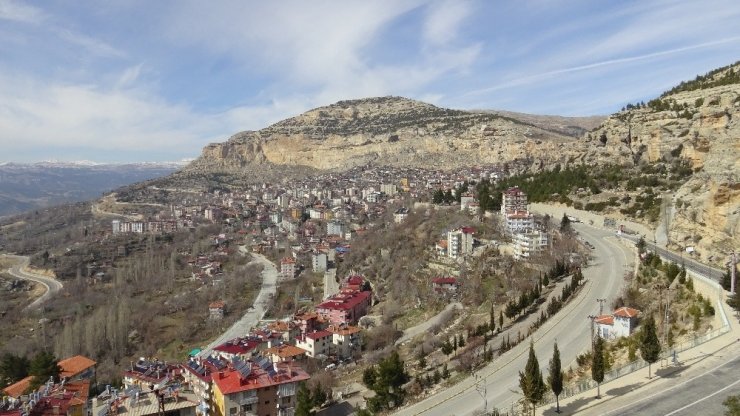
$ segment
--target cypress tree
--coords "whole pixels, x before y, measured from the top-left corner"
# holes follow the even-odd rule
[[[528,360],[524,370],[524,372],[519,371],[519,385],[526,400],[532,404],[533,415],[537,402],[541,401],[544,395],[546,388],[533,347],[533,343],[531,340]]]
[[[592,356],[592,364],[591,369],[592,379],[597,382],[597,398],[600,398],[600,384],[604,379],[605,366],[604,355],[604,342],[601,336],[597,336],[594,344],[594,348]]]
[[[310,392],[305,383],[301,383],[301,384],[297,393],[297,404],[295,410],[295,416],[314,416],[313,405],[313,401]]]
[[[661,350],[661,346],[657,334],[654,317],[651,315],[644,321],[641,337],[640,351],[642,357],[649,365],[649,379],[651,376],[651,364],[657,361]]]
[[[561,368],[561,364],[560,355],[557,343],[555,343],[554,346],[552,359],[550,360],[548,382],[552,391],[556,398],[556,412],[560,414],[559,403],[559,396],[563,389],[563,381],[564,375]]]

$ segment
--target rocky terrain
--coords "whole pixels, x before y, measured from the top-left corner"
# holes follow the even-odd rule
[[[649,164],[681,158],[689,161],[693,174],[675,193],[663,195],[664,205],[656,239],[677,249],[695,247],[699,253],[721,255],[714,261],[725,262],[724,255],[740,246],[740,185],[738,178],[740,169],[740,84],[730,84],[666,94],[659,98],[663,105],[653,101],[654,105],[621,112],[610,117],[597,129],[587,134],[588,153],[583,160],[589,163],[598,163],[610,157],[618,157],[621,163],[634,165]],[[675,109],[663,109],[668,105]]]
[[[526,115],[508,112],[451,110],[399,97],[383,97],[344,101],[315,109],[260,130],[241,132],[222,143],[214,143],[205,147],[201,156],[185,169],[168,179],[170,185],[191,185],[200,178],[207,178],[211,184],[272,180],[324,170],[343,170],[366,165],[406,166],[447,170],[462,166],[516,162],[519,167],[532,172],[573,165],[621,165],[628,169],[686,159],[693,172],[677,191],[662,196],[663,206],[655,238],[676,248],[694,247],[706,257],[713,256],[716,264],[731,250],[740,246],[738,214],[740,199],[739,171],[740,129],[737,113],[740,109],[740,83],[737,79],[738,63],[680,85],[647,104],[631,106],[609,117],[571,118]]]

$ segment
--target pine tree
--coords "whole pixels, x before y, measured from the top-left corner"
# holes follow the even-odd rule
[[[524,370],[524,372],[519,371],[519,384],[525,399],[532,405],[533,415],[537,403],[543,399],[546,388],[533,347],[533,342],[530,342],[530,347],[528,360]]]
[[[310,392],[305,383],[301,383],[301,384],[297,393],[297,402],[295,410],[295,416],[314,416],[313,405],[313,401]]]
[[[459,340],[458,344],[460,348],[463,348],[465,346],[465,342],[464,335],[460,334]]]
[[[496,327],[496,320],[494,307],[495,306],[491,305],[490,314],[489,326],[489,330],[492,332],[494,332]]]
[[[554,346],[552,358],[549,363],[549,368],[548,383],[552,391],[556,398],[556,413],[560,413],[559,404],[559,396],[562,392],[563,388],[563,382],[564,374],[561,368],[561,364],[560,355],[557,343],[555,343]]]
[[[447,363],[445,363],[443,367],[442,373],[441,375],[443,379],[448,379],[450,376],[450,372],[449,372]]]
[[[327,394],[323,389],[320,383],[317,383],[311,395],[311,400],[314,408],[315,406],[320,408],[327,399]]]
[[[657,361],[661,350],[661,346],[657,334],[655,321],[653,316],[651,315],[646,318],[642,328],[640,350],[642,358],[649,364],[649,379],[651,376],[651,364]]]
[[[604,379],[605,366],[604,355],[604,342],[601,336],[597,336],[594,344],[594,348],[592,356],[592,364],[591,369],[592,379],[597,382],[597,398],[600,398],[600,384]]]
[[[500,311],[499,316],[499,329],[500,331],[503,327],[504,318],[503,317],[503,313],[504,312]]]

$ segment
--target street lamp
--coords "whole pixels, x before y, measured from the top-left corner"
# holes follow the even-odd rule
[[[475,388],[478,393],[484,401],[484,414],[487,414],[487,387],[485,381],[485,377],[481,377],[479,374],[474,374],[475,384]]]

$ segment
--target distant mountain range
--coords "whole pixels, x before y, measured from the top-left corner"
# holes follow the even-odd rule
[[[25,164],[6,162],[0,162],[0,217],[68,202],[82,201],[98,197],[103,193],[124,185],[168,175],[181,168],[189,162],[153,162],[122,164],[103,164],[89,161],[69,162],[46,161],[37,163]]]

